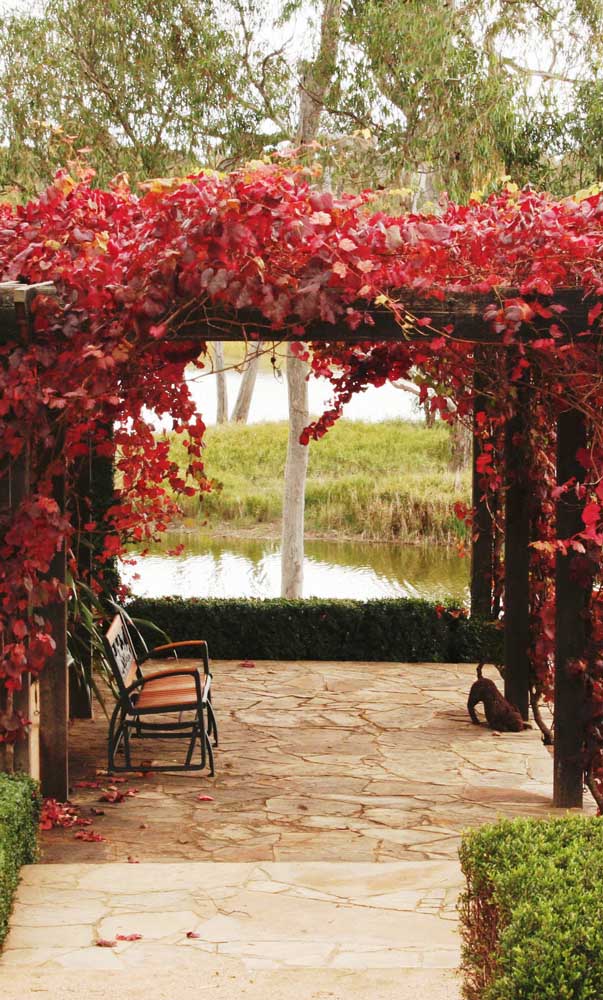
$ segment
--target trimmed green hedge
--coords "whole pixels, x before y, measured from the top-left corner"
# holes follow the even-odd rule
[[[202,638],[207,640],[212,658],[220,659],[349,660],[407,662],[473,662],[481,658],[489,662],[498,662],[501,654],[501,632],[493,624],[467,619],[450,610],[423,600],[397,599],[358,601],[349,600],[217,599],[170,598],[137,598],[128,603],[128,611],[134,617],[148,620],[165,631],[173,641]]]
[[[18,882],[20,865],[34,861],[37,856],[37,835],[41,801],[37,784],[27,775],[0,773],[0,945],[6,936],[13,895]]]
[[[460,902],[463,944],[464,997],[468,1000],[600,1000],[603,996],[603,820],[596,818],[572,817],[547,821],[519,819],[486,826],[465,835],[460,850],[461,863],[468,887]]]

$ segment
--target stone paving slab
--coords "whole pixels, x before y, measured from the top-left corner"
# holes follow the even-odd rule
[[[251,1000],[413,1000],[420,995],[435,1000],[460,1000],[455,906],[459,880],[458,865],[445,861],[380,863],[175,863],[38,865],[25,867],[0,965],[0,996],[5,1000],[27,1000],[46,995],[55,1000],[71,998],[141,1000],[188,1000],[208,994],[215,1000],[231,1000],[238,994]],[[141,941],[117,942],[117,934],[142,934]],[[97,947],[98,939],[115,941],[114,947]]]
[[[214,860],[219,862],[329,860],[335,861],[454,860],[464,828],[502,817],[551,815],[552,759],[535,731],[498,735],[471,724],[466,709],[467,693],[476,673],[473,665],[303,662],[258,662],[253,670],[232,661],[214,662],[215,704],[221,727],[221,746],[217,753],[217,776],[161,774],[148,778],[133,777],[122,787],[138,791],[119,804],[99,804],[100,790],[77,787],[79,781],[93,779],[105,762],[106,719],[99,710],[95,720],[74,722],[71,732],[73,799],[85,818],[101,807],[105,815],[94,818],[94,829],[107,839],[102,843],[75,841],[73,830],[53,830],[43,838],[44,861],[123,861],[132,855],[141,860]],[[144,762],[159,752],[157,743],[145,742],[139,754]],[[213,802],[198,802],[199,793],[212,795]],[[174,756],[174,744],[160,750]]]
[[[456,898],[461,878],[457,864],[445,861],[381,863],[194,863],[27,866],[24,871],[0,965],[3,974],[8,968],[127,971],[150,966],[177,968],[188,962],[203,964],[210,958],[232,959],[245,972],[305,968],[350,971],[372,969],[456,969],[459,957],[456,916]],[[142,934],[140,941],[119,942],[116,935]],[[113,948],[97,947],[98,939],[117,941]]]

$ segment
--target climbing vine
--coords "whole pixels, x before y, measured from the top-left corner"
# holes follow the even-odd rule
[[[574,669],[587,674],[590,705],[586,745],[595,790],[603,772],[598,725],[603,717],[603,660],[598,653],[603,627],[598,591],[603,533],[603,372],[600,331],[603,302],[603,198],[597,189],[563,201],[511,185],[486,200],[457,205],[443,200],[438,215],[391,217],[371,210],[371,193],[336,196],[317,189],[310,168],[259,163],[227,175],[208,172],[186,178],[150,180],[134,192],[123,175],[106,190],[95,188],[89,168],[60,172],[40,197],[21,207],[0,206],[0,272],[3,281],[53,282],[57,294],[40,292],[31,303],[31,332],[0,344],[0,460],[3,477],[29,448],[34,490],[17,506],[0,514],[0,677],[8,690],[19,688],[23,671],[40,672],[54,645],[46,608],[65,597],[65,586],[52,572],[53,555],[64,545],[73,575],[78,571],[72,554],[78,530],[104,538],[92,585],[99,588],[103,563],[122,552],[127,541],[155,538],[178,512],[178,496],[199,494],[211,487],[203,463],[203,425],[186,386],[185,365],[205,355],[204,330],[265,340],[305,337],[296,349],[333,385],[333,405],[304,431],[303,440],[319,439],[335,421],[353,394],[391,379],[411,379],[420,386],[421,399],[448,421],[469,419],[473,411],[473,376],[480,363],[463,331],[463,311],[456,322],[439,323],[442,300],[459,295],[479,309],[494,346],[513,363],[486,365],[481,375],[489,405],[476,414],[481,487],[499,513],[502,481],[500,429],[519,404],[519,385],[529,385],[529,468],[533,486],[532,603],[533,640],[531,649],[534,693],[551,697],[554,614],[553,567],[558,550],[580,554],[582,583],[591,589],[591,651]],[[568,405],[582,411],[588,420],[589,443],[578,457],[585,472],[580,481],[556,485],[553,429],[557,415]],[[121,482],[101,525],[90,514],[90,497],[78,493],[78,466],[92,444],[97,454],[115,458]],[[554,503],[562,491],[572,491],[584,506],[582,530],[569,540],[555,537]],[[155,432],[152,414],[170,418],[190,457],[184,471],[171,462],[167,438]],[[370,338],[375,309],[391,314],[400,335],[385,343]],[[27,721],[7,711],[0,718],[0,740],[16,740]],[[567,290],[588,302],[580,330],[567,322]],[[71,501],[66,513],[54,493],[56,477],[65,476]],[[355,333],[357,342],[337,340],[339,329]],[[321,324],[323,340],[311,341],[316,324]],[[333,341],[324,341],[324,329],[333,327]]]

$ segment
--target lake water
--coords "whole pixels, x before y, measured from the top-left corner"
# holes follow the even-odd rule
[[[323,541],[307,540],[304,576],[304,597],[369,599],[383,597],[420,597],[432,600],[451,599],[465,604],[468,600],[469,563],[451,550],[435,548],[363,543],[354,541]],[[212,539],[187,532],[171,531],[165,545],[139,560],[135,567],[123,565],[122,576],[136,594],[148,596],[215,597],[278,597],[280,593],[280,547],[277,541],[233,538]],[[168,556],[165,551],[183,542],[187,548],[180,557]]]

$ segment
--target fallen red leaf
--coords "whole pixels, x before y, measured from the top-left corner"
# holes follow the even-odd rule
[[[254,661],[249,660],[244,660],[239,663],[240,667],[249,669],[254,668],[255,668],[256,665]]]
[[[106,840],[106,838],[100,834],[96,833],[91,829],[86,830],[81,830],[75,833],[75,839],[87,842],[102,842]]]
[[[60,802],[51,798],[45,798],[42,807],[39,826],[42,831],[48,831],[55,827],[70,828],[74,826],[79,818],[76,809],[69,801],[65,802]]]
[[[132,856],[128,856],[127,861],[131,864],[136,864],[140,863],[138,859]]]
[[[208,795],[197,795],[197,800],[201,802],[209,802],[214,801],[213,797]]]
[[[112,940],[99,938],[95,943],[97,947],[107,948],[111,948],[116,945],[116,941]]]
[[[127,796],[125,794],[114,789],[106,792],[100,796],[99,801],[103,802],[107,802],[113,804],[117,804],[123,802]]]
[[[138,933],[132,933],[127,935],[123,934],[116,934],[116,941],[136,941],[142,939],[142,935]]]
[[[189,931],[185,934],[188,939],[199,939],[201,936],[198,932],[194,931]]]

